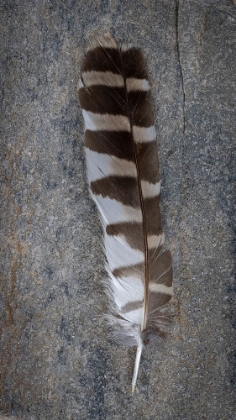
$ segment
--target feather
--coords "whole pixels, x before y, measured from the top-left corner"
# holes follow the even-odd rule
[[[125,345],[137,346],[137,351],[132,382],[132,391],[135,388],[142,351],[148,344],[152,335],[162,337],[164,334],[162,330],[171,320],[172,315],[166,312],[166,306],[173,295],[171,255],[169,250],[163,251],[164,237],[161,225],[161,218],[159,206],[160,192],[160,185],[156,137],[146,65],[142,54],[139,49],[133,47],[121,48],[110,34],[106,34],[95,40],[88,50],[82,65],[82,74],[79,86],[79,97],[85,124],[85,144],[88,180],[91,194],[98,208],[104,232],[104,246],[106,257],[106,269],[109,276],[106,284],[110,298],[111,312],[107,319],[112,328],[114,336]]]

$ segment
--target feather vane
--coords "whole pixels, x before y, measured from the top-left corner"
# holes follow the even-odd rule
[[[150,96],[150,87],[144,58],[139,49],[133,47],[121,48],[110,34],[106,34],[94,43],[88,50],[82,66],[82,75],[79,87],[79,98],[85,123],[85,144],[88,180],[91,193],[99,211],[104,231],[104,247],[107,261],[106,266],[109,277],[107,281],[113,314],[107,317],[116,337],[126,345],[137,345],[137,351],[132,383],[132,390],[134,390],[137,378],[142,350],[148,344],[150,334],[162,336],[162,329],[172,317],[164,310],[173,295],[171,254],[169,250],[163,251],[164,237],[161,225],[161,218],[159,206],[160,194],[160,184],[156,134]]]

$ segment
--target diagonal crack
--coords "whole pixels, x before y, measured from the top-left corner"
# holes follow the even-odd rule
[[[182,108],[183,112],[183,137],[185,134],[185,128],[186,124],[185,115],[185,93],[184,82],[182,66],[181,62],[181,58],[179,40],[179,0],[176,0],[176,19],[175,23],[176,33],[176,41],[177,57],[179,65],[180,74],[180,78],[182,90],[183,102]]]

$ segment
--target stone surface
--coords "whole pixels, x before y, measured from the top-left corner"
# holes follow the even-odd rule
[[[1,69],[2,81],[1,154],[2,158],[1,287],[0,301],[1,325],[1,392],[0,419],[61,420],[119,420],[123,419],[166,420],[191,419],[226,420],[235,419],[236,364],[235,249],[235,181],[236,7],[231,0],[180,1],[83,1],[1,0]],[[77,96],[80,63],[87,43],[94,31],[103,32],[109,28],[120,41],[131,41],[142,48],[147,59],[152,84],[162,181],[162,203],[163,225],[173,256],[175,295],[173,305],[177,315],[170,337],[159,345],[155,353],[143,356],[136,394],[131,396],[131,379],[135,350],[119,347],[107,339],[107,329],[101,318],[108,304],[99,281],[105,276],[98,215],[87,191],[83,145],[83,122]]]

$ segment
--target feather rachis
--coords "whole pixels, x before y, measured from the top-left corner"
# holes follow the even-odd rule
[[[142,351],[150,340],[146,338],[151,334],[163,336],[161,328],[168,324],[171,317],[164,310],[172,295],[172,281],[171,258],[169,250],[163,252],[164,236],[161,226],[161,219],[159,207],[160,189],[156,137],[150,98],[150,89],[145,62],[142,53],[137,48],[131,47],[121,49],[110,34],[106,34],[90,46],[82,67],[82,82],[79,87],[79,95],[85,122],[85,140],[88,180],[92,196],[98,207],[104,231],[104,249],[106,253],[108,278],[107,287],[113,315],[109,315],[107,319],[115,334],[123,343],[137,346],[137,352],[132,383],[132,391],[135,387]]]

